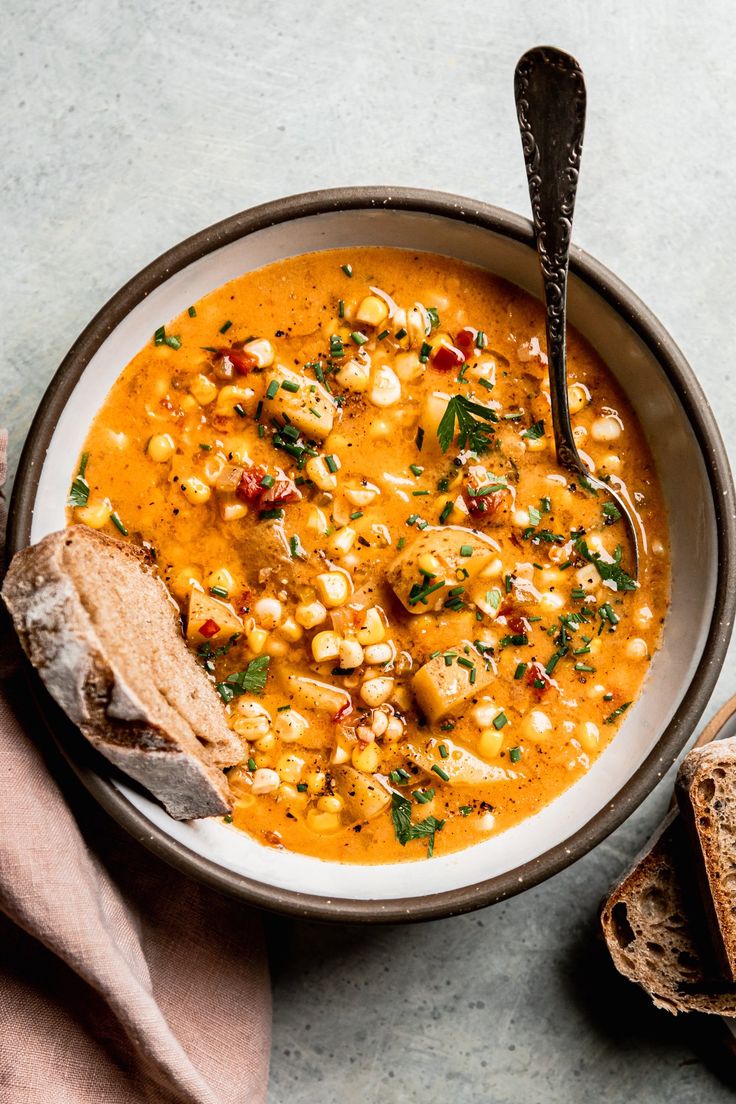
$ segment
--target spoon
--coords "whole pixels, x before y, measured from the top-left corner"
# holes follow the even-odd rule
[[[546,305],[546,332],[552,419],[557,459],[560,466],[570,472],[585,489],[595,494],[602,493],[614,504],[626,526],[630,539],[635,579],[639,572],[639,541],[633,508],[609,484],[591,475],[579,455],[570,420],[566,359],[566,294],[572,224],[582,147],[586,106],[586,92],[582,70],[574,58],[552,47],[537,47],[524,54],[516,66],[514,83],[517,112],[527,173],[536,244],[543,280]]]

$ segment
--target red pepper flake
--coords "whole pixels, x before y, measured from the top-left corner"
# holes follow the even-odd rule
[[[283,505],[296,502],[301,500],[302,494],[291,479],[285,476],[275,477],[275,481],[271,487],[263,489],[260,501],[262,508]]]
[[[262,486],[262,477],[267,474],[265,468],[258,466],[252,466],[243,470],[236,492],[236,496],[242,501],[249,503],[259,500],[265,489]]]
[[[340,723],[352,712],[352,702],[348,699],[335,714],[333,718],[334,723]]]
[[[512,633],[516,635],[527,634],[531,631],[531,624],[526,617],[517,613],[503,613],[506,618],[506,622]],[[503,610],[503,608],[499,613],[499,617]]]
[[[236,373],[242,375],[246,375],[257,366],[257,362],[255,358],[243,350],[230,347],[217,349],[216,356],[224,361],[229,361]]]
[[[272,486],[263,486],[263,479],[268,474],[265,468],[254,465],[244,470],[235,493],[240,500],[249,503],[258,503],[260,509],[266,509],[300,501],[303,496],[294,481],[282,473],[272,477],[273,481]]]
[[[431,359],[431,366],[435,369],[441,371],[450,371],[460,367],[465,363],[466,357],[460,349],[453,346],[437,345],[434,350]]]
[[[201,635],[208,639],[209,639],[217,635],[220,631],[220,627],[215,620],[210,618],[202,625],[199,631]]]

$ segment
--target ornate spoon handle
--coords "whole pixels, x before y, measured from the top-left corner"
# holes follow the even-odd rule
[[[574,58],[552,47],[537,47],[524,54],[517,64],[514,81],[516,105],[529,188],[537,250],[543,278],[546,309],[546,328],[551,407],[557,462],[597,495],[600,490],[614,501],[627,527],[632,544],[634,575],[638,575],[639,547],[637,530],[631,511],[621,495],[589,473],[579,455],[570,420],[566,363],[566,307],[567,281],[574,209],[582,149],[586,108],[586,90],[581,68]]]

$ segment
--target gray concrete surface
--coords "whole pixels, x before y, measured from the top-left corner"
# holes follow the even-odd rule
[[[733,45],[736,20],[730,0],[620,0],[609,3],[451,0],[301,3],[297,0],[148,0],[10,1],[4,10],[1,58],[3,261],[0,277],[2,420],[11,427],[13,464],[33,412],[62,356],[85,323],[124,280],[176,240],[236,210],[279,195],[338,184],[399,183],[458,191],[526,213],[527,202],[512,99],[512,69],[529,45],[551,41],[578,55],[588,76],[589,118],[576,221],[576,240],[616,271],[647,301],[679,340],[715,405],[726,440],[736,446],[736,400],[733,395],[734,117]],[[660,791],[621,829],[578,865],[520,898],[471,916],[405,929],[342,930],[269,920],[276,989],[271,1104],[441,1104],[553,1104],[727,1101],[732,1093],[703,1060],[701,1045],[708,1036],[694,1021],[654,1012],[637,990],[615,978],[596,939],[595,913],[601,894],[656,821],[667,797]],[[714,708],[736,687],[733,652],[712,702]]]

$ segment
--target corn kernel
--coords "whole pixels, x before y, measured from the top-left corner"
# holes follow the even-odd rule
[[[269,629],[277,627],[281,621],[283,616],[283,607],[281,603],[278,599],[265,597],[258,600],[253,607],[253,614],[258,624],[263,627]]]
[[[328,834],[337,831],[341,826],[341,820],[339,814],[331,812],[324,812],[317,809],[310,809],[307,814],[306,821],[309,828],[316,833],[321,834]]]
[[[388,316],[388,306],[379,296],[371,295],[363,299],[359,305],[355,315],[355,320],[359,323],[375,327],[379,326]]]
[[[423,553],[418,560],[418,566],[420,571],[424,574],[435,576],[440,574],[442,570],[442,566],[437,558],[432,553]]]
[[[235,581],[233,576],[229,570],[224,566],[216,569],[207,576],[206,582],[206,586],[210,589],[217,587],[223,589],[228,592],[228,596],[234,590],[235,586]]]
[[[316,769],[309,774],[306,781],[309,793],[315,795],[323,792],[326,782],[326,774]]]
[[[341,385],[349,390],[356,392],[365,392],[370,384],[370,359],[367,355],[359,358],[351,358],[344,363],[337,374],[337,378]]]
[[[482,730],[478,740],[478,750],[480,755],[486,759],[492,759],[497,757],[502,749],[503,741],[503,734],[492,727]]]
[[[307,527],[311,532],[323,537],[328,529],[328,521],[325,514],[320,508],[313,506],[310,511],[307,521]]]
[[[586,406],[590,399],[589,393],[586,387],[578,383],[568,386],[568,399],[570,414],[573,415],[578,413]]]
[[[324,622],[327,616],[327,610],[321,602],[315,600],[308,603],[302,603],[297,606],[295,610],[295,619],[298,625],[307,629],[311,629]]]
[[[382,643],[366,646],[364,652],[364,658],[366,663],[370,665],[385,665],[391,662],[394,657],[394,647],[389,643]]]
[[[340,644],[339,659],[339,667],[346,669],[353,669],[358,667],[363,663],[364,655],[363,648],[357,640],[349,639],[343,639]]]
[[[360,697],[365,703],[373,708],[380,706],[390,698],[394,687],[394,679],[387,676],[379,676],[370,678],[363,682],[360,689]]]
[[[641,638],[633,638],[628,643],[626,647],[626,653],[629,658],[636,659],[642,659],[647,657],[648,653],[648,647],[645,640]]]
[[[383,408],[393,406],[401,400],[401,382],[390,366],[385,364],[377,367],[373,371],[368,398],[374,405]]]
[[[303,634],[303,628],[293,617],[289,617],[284,620],[279,629],[280,634],[289,642],[296,642],[302,638]]]
[[[206,503],[209,499],[211,495],[211,489],[204,481],[195,476],[188,476],[182,483],[182,488],[186,498],[192,505],[198,505]]]
[[[254,391],[250,388],[246,388],[233,385],[227,385],[221,389],[217,397],[216,406],[217,413],[225,415],[233,415],[235,405],[247,406],[254,397]]]
[[[166,462],[170,460],[176,451],[175,443],[170,433],[153,435],[148,442],[147,451],[149,457],[156,462]]]
[[[306,474],[320,490],[327,491],[334,490],[337,486],[337,476],[329,468],[323,455],[309,458],[306,464]]]
[[[279,738],[285,742],[300,742],[309,728],[309,724],[306,718],[292,708],[277,715],[274,725],[274,729]]]
[[[80,522],[94,529],[100,529],[108,522],[112,509],[112,504],[108,498],[102,500],[90,503],[86,506],[75,509],[75,520]]]
[[[352,751],[351,760],[354,768],[364,773],[372,774],[377,770],[380,762],[380,750],[377,744],[374,742],[366,745],[356,744]]]
[[[251,793],[255,795],[263,795],[273,792],[279,788],[280,780],[278,773],[274,770],[265,768],[261,768],[256,770],[253,776],[253,783],[251,789]]]
[[[196,586],[201,586],[201,581],[202,577],[199,569],[193,566],[187,566],[179,572],[173,581],[172,585],[172,589],[175,595],[180,598],[187,597],[192,588]]]
[[[527,451],[534,452],[539,452],[544,451],[547,447],[547,440],[545,436],[543,436],[536,438],[526,438],[524,442]]]
[[[271,724],[271,717],[267,710],[259,703],[244,699],[239,699],[233,704],[230,717],[230,726],[242,736],[247,739],[255,740],[265,736],[269,731]]]
[[[317,802],[317,808],[322,812],[339,813],[342,809],[344,804],[342,798],[338,795],[330,794],[319,798]]]
[[[218,504],[221,518],[225,522],[239,520],[246,516],[248,512],[248,506],[244,503],[233,501],[226,501],[221,499]]]
[[[200,405],[207,405],[213,401],[217,396],[217,385],[204,374],[198,374],[191,383],[189,388],[190,392]]]
[[[357,640],[364,646],[374,644],[378,644],[384,641],[386,634],[386,628],[379,607],[371,607],[366,610],[363,623],[358,629],[356,633]]]
[[[389,717],[389,719],[385,734],[385,738],[390,742],[394,742],[403,737],[404,731],[404,723],[396,716]]]
[[[581,723],[577,727],[577,736],[583,749],[589,753],[595,752],[598,748],[600,739],[600,733],[597,725],[591,721],[586,721]]]
[[[270,367],[273,363],[274,359],[274,350],[270,341],[264,338],[259,338],[248,342],[244,345],[243,352],[255,360],[257,367],[262,368]]]
[[[406,382],[411,382],[417,379],[423,375],[426,369],[426,365],[420,361],[418,352],[414,350],[400,353],[395,357],[394,364],[395,371],[400,380]]]
[[[282,755],[277,764],[278,774],[283,781],[293,784],[297,783],[300,779],[305,765],[304,759],[292,753]]]
[[[341,639],[338,634],[330,630],[326,630],[316,634],[313,638],[311,643],[312,653],[315,661],[319,663],[338,659],[340,651]]]
[[[531,710],[522,720],[521,725],[522,731],[530,740],[543,742],[549,735],[552,731],[553,725],[547,714],[540,710]]]
[[[322,603],[329,608],[334,608],[344,604],[348,599],[350,592],[350,581],[346,573],[338,571],[333,571],[318,574],[315,579],[314,584]]]
[[[344,487],[344,495],[348,502],[353,506],[361,508],[367,507],[381,494],[380,490],[376,485],[366,482],[359,485],[348,485]]]
[[[618,418],[608,414],[607,416],[596,418],[591,427],[591,435],[596,442],[610,442],[618,439],[621,435],[622,431],[622,427]]]
[[[246,639],[250,650],[257,655],[262,652],[268,638],[268,632],[261,628],[252,627],[246,631]]]
[[[352,527],[348,526],[333,535],[329,542],[329,549],[335,555],[346,555],[354,545],[357,535],[356,531]]]

